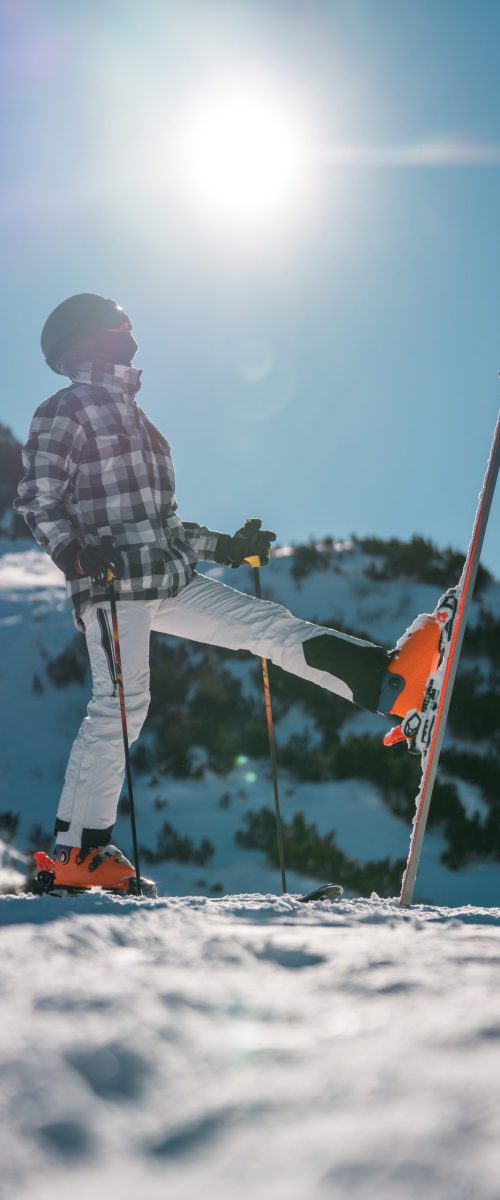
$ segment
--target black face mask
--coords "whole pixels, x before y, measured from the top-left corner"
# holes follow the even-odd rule
[[[93,361],[124,365],[130,365],[138,349],[138,345],[129,330],[104,330],[93,338],[91,346],[91,357]]]

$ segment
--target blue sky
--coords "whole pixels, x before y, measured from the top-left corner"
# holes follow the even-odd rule
[[[117,299],[129,313],[140,348],[136,363],[144,368],[142,403],[173,444],[180,515],[232,532],[248,515],[259,515],[284,541],[324,535],[427,536],[465,549],[499,404],[500,334],[500,6],[496,0],[287,0],[155,3],[4,0],[0,10],[4,249],[1,297],[4,384],[0,418],[24,440],[31,413],[58,385],[38,350],[40,329],[49,311],[68,294],[92,290]],[[240,226],[206,216],[200,197],[179,200],[171,132],[186,96],[202,104],[214,81],[228,75],[270,83],[294,112],[306,113],[305,201],[290,200],[272,223]],[[500,501],[496,498],[484,558],[500,574]]]

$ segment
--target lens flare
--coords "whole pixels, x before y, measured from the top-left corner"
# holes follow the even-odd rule
[[[500,163],[500,143],[487,143],[473,142],[458,138],[457,139],[423,139],[415,143],[373,144],[330,144],[324,146],[319,156],[323,163],[336,168],[355,167],[395,168],[408,167],[466,167],[498,167]]]

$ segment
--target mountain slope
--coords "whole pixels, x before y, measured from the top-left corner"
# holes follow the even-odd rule
[[[183,894],[278,890],[279,874],[274,862],[274,832],[264,845],[259,810],[273,806],[258,660],[180,643],[174,639],[156,639],[152,650],[153,704],[135,756],[134,773],[144,865],[157,876],[163,893]],[[271,675],[277,722],[283,816],[288,829],[289,890],[307,889],[317,883],[319,864],[330,863],[350,891],[397,894],[401,861],[406,857],[418,768],[402,748],[389,752],[380,747],[386,722],[276,670]],[[69,749],[85,710],[88,691],[84,639],[74,631],[60,575],[32,542],[2,542],[0,561],[0,680],[3,732],[0,833],[6,844],[5,867],[22,872],[23,860],[11,858],[51,842],[51,827]],[[473,613],[469,648],[465,652],[434,811],[435,822],[428,832],[416,896],[443,903],[494,903],[497,897],[500,851],[497,832],[498,733],[488,734],[491,706],[497,684],[500,586],[484,576]],[[279,550],[263,577],[266,596],[281,600],[299,615],[366,634],[391,646],[417,612],[432,609],[450,568],[449,555],[417,545],[402,555],[399,543],[327,542],[322,545]],[[209,573],[251,592],[251,572],[208,568]],[[300,812],[308,828],[310,853],[307,866],[296,836]],[[116,836],[125,849],[130,845],[127,811],[121,811]],[[328,858],[321,840],[333,831],[335,852]],[[408,577],[412,568],[431,579],[423,583]],[[473,722],[481,703],[483,710],[479,732]]]

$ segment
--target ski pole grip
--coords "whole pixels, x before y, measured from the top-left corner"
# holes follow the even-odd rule
[[[245,522],[245,528],[249,533],[253,530],[257,531],[261,528],[262,520],[258,518],[247,518]],[[259,555],[249,555],[243,560],[250,565],[254,569],[261,567],[261,559]]]
[[[107,547],[111,549],[114,547],[114,541],[113,537],[109,535],[105,535],[100,539],[102,547]],[[109,585],[115,581],[117,577],[115,573],[112,568],[108,565],[106,572],[106,584]]]

